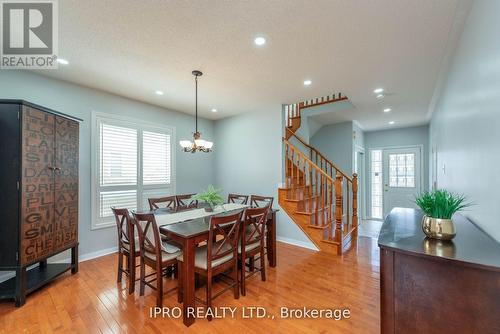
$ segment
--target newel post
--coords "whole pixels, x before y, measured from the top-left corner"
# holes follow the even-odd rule
[[[337,171],[334,187],[335,185],[335,221],[336,225],[335,240],[338,244],[337,245],[338,255],[342,254],[343,248],[342,242],[343,240],[343,228],[342,224],[343,208],[343,203],[342,196],[343,198],[342,187],[343,176]]]
[[[352,215],[352,224],[355,229],[358,225],[358,200],[357,196],[358,190],[358,176],[355,172],[353,175],[352,182],[352,192],[353,190],[352,207],[353,212]]]

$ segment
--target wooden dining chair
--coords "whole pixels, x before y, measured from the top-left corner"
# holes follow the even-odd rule
[[[241,292],[244,297],[246,294],[246,278],[248,278],[259,272],[261,273],[261,280],[266,281],[265,260],[265,226],[270,205],[263,207],[245,209],[244,218],[242,222],[242,231],[240,241],[238,248],[238,256],[240,271],[240,278]],[[254,260],[256,255],[259,255],[260,264],[260,268],[255,268]],[[247,265],[246,260],[249,259],[248,273],[246,269]]]
[[[272,210],[272,207],[274,198],[269,196],[268,196],[251,195],[250,200],[250,206],[255,208],[256,207],[262,207],[269,206],[269,210]],[[266,239],[266,243],[265,241],[266,247],[265,245],[266,253],[267,255],[267,230],[265,226],[264,231],[264,235]],[[254,266],[254,259],[252,258],[248,261],[250,261],[250,269],[253,270]]]
[[[195,266],[194,271],[201,276],[206,277],[206,301],[197,298],[195,300],[205,305],[207,309],[211,309],[213,300],[229,289],[233,289],[235,299],[239,299],[238,268],[238,258],[237,256],[240,227],[242,212],[239,212],[227,215],[210,217],[208,241],[213,240],[220,239],[215,242],[207,242],[207,244],[196,248],[195,253]],[[227,272],[231,270],[230,276],[226,276],[232,281],[230,282],[220,280],[228,285],[216,294],[212,296],[212,281],[214,276]],[[178,297],[180,303],[183,300],[182,291],[182,274],[183,258],[178,256],[179,266],[179,282]],[[212,320],[210,316],[207,320]]]
[[[121,283],[123,274],[125,274],[128,278],[128,291],[130,295],[135,291],[136,273],[136,258],[140,256],[140,252],[138,240],[135,237],[133,220],[130,216],[128,209],[119,209],[112,207],[111,209],[114,215],[118,234],[118,260],[117,283]],[[123,259],[125,256],[125,269],[123,266]]]
[[[177,205],[178,207],[187,208],[196,208],[198,205],[198,201],[196,200],[191,200],[191,197],[195,195],[196,194],[187,194],[183,195],[177,195],[176,197]]]
[[[144,295],[146,285],[156,291],[156,307],[162,307],[163,295],[163,277],[167,275],[167,268],[173,266],[177,266],[177,257],[182,255],[182,251],[166,242],[161,240],[158,227],[153,213],[137,213],[133,212],[134,220],[138,231],[139,239],[141,264],[140,265],[140,296]],[[146,266],[151,268],[155,271],[147,276],[145,272]],[[174,250],[171,253],[167,252],[168,247]],[[173,288],[164,293],[169,293],[177,288]],[[156,276],[150,280],[147,279],[153,276]],[[151,284],[156,280],[156,285]]]
[[[149,206],[152,211],[156,209],[163,208],[170,208],[174,209],[177,205],[177,201],[176,196],[166,196],[168,197],[152,198],[148,198]]]
[[[248,195],[230,194],[229,193],[227,203],[234,203],[247,205],[249,197]]]
[[[272,197],[263,196],[255,195],[251,195],[250,199],[250,203],[251,207],[264,207],[269,205],[270,209],[272,209],[273,202],[274,198]]]

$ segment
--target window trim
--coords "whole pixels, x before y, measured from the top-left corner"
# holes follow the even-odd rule
[[[91,230],[95,230],[107,228],[115,226],[114,217],[104,218],[99,218],[99,199],[100,179],[99,171],[100,167],[99,146],[100,148],[100,130],[99,126],[101,122],[106,121],[113,125],[133,128],[138,130],[137,139],[138,169],[136,186],[113,186],[113,189],[123,188],[123,190],[133,189],[137,189],[138,208],[140,208],[143,200],[142,195],[144,190],[151,190],[159,187],[156,185],[143,185],[139,181],[142,177],[142,165],[143,161],[142,152],[143,131],[155,131],[162,132],[167,131],[171,133],[171,166],[170,185],[164,186],[164,188],[169,188],[172,193],[176,193],[176,128],[173,126],[158,126],[158,124],[116,114],[98,112],[92,110],[91,121]]]

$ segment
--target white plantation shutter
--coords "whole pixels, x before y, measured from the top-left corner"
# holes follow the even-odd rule
[[[160,197],[175,194],[175,184],[173,174],[173,161],[172,146],[175,141],[173,128],[167,127],[160,127],[137,120],[123,120],[122,118],[108,115],[94,114],[93,143],[94,157],[95,161],[92,168],[93,181],[93,191],[92,210],[93,214],[92,229],[114,226],[114,218],[110,207],[125,208],[132,210],[149,208],[147,199],[151,197]]]
[[[127,208],[131,210],[137,209],[137,190],[123,190],[121,191],[106,191],[100,192],[100,217],[108,217],[113,215],[111,207],[122,208]]]
[[[123,185],[137,185],[137,130],[128,128],[115,126],[107,124],[101,124],[100,139],[101,137],[100,158],[100,186]]]
[[[143,136],[143,185],[162,184],[170,184],[171,155],[170,153],[171,143],[171,137],[169,134],[144,131]]]

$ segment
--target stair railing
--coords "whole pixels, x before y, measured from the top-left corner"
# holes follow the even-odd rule
[[[342,171],[315,148],[293,133],[292,134],[296,139],[310,150],[309,157],[297,147],[290,143],[287,139],[283,138],[286,165],[285,172],[286,187],[301,186],[309,186],[311,190],[311,197],[318,200],[314,213],[315,217],[314,222],[322,221],[321,225],[311,227],[323,228],[326,230],[322,241],[337,245],[339,255],[357,236],[358,218],[357,211],[357,204],[358,181],[357,174],[353,174],[352,178]],[[320,212],[323,216],[318,220]],[[317,205],[321,205],[321,210],[318,209]]]

